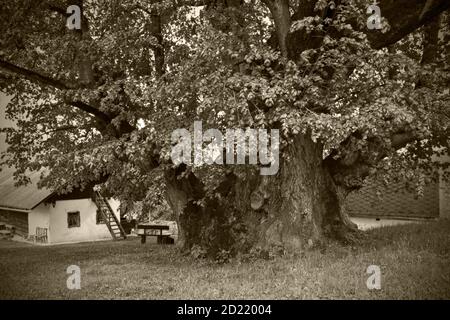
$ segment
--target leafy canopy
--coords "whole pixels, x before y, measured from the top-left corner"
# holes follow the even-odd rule
[[[361,159],[378,159],[371,164],[371,173],[393,173],[410,177],[410,169],[430,171],[431,154],[448,151],[449,116],[448,14],[443,15],[434,47],[434,60],[424,63],[426,29],[420,28],[387,47],[374,49],[368,37],[366,1],[315,1],[314,14],[294,20],[295,13],[305,6],[305,1],[290,1],[290,34],[302,32],[305,40],[301,43],[303,50],[293,57],[285,54],[274,41],[276,26],[267,1],[136,1],[75,1],[83,8],[82,30],[71,31],[66,28],[66,1],[47,1],[15,0],[1,3],[0,89],[13,97],[7,108],[7,116],[18,124],[15,128],[2,129],[8,133],[9,152],[3,162],[16,167],[19,182],[26,182],[26,170],[43,170],[41,185],[62,191],[102,181],[108,190],[122,199],[147,199],[150,205],[162,202],[163,172],[170,167],[171,133],[178,128],[191,128],[195,120],[202,120],[205,128],[281,128],[283,148],[289,145],[296,134],[308,134],[324,147],[324,157],[345,160],[357,151]],[[192,169],[208,184],[214,185],[225,168],[208,166]],[[394,137],[400,133],[412,137],[406,151],[398,153]],[[391,26],[384,18],[382,31],[372,31],[387,35]],[[323,16],[323,10],[336,7],[333,16]]]

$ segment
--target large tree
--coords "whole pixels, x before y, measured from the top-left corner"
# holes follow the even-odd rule
[[[434,153],[448,151],[449,111],[448,0],[381,0],[381,29],[367,28],[369,0],[200,0],[48,1],[14,0],[0,4],[1,19],[0,88],[14,97],[7,108],[7,115],[17,122],[17,129],[7,129],[9,152],[3,161],[16,167],[19,182],[26,183],[26,171],[45,168],[40,185],[60,191],[101,183],[105,189],[125,202],[142,200],[152,206],[166,200],[179,224],[181,246],[189,251],[194,248],[211,255],[232,254],[257,248],[295,251],[334,239],[350,241],[356,231],[345,211],[344,200],[348,193],[361,187],[365,178],[390,169],[402,173],[404,168],[426,171]],[[276,175],[262,177],[256,165],[176,165],[171,161],[172,132],[179,128],[191,129],[195,120],[203,120],[203,128],[264,128],[281,130],[280,168]],[[81,29],[69,30],[66,25],[67,7],[75,4],[81,8]]]

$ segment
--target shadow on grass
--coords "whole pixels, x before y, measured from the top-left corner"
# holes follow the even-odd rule
[[[245,262],[235,259],[229,264],[219,265],[209,261],[200,261],[181,255],[175,247],[149,244],[141,245],[137,239],[116,242],[110,241],[46,247],[20,246],[0,246],[0,298],[5,299],[162,299],[339,299],[433,299],[450,298],[450,221],[438,221],[418,224],[385,227],[367,231],[360,244],[346,246],[331,244],[323,250],[310,250],[295,256]],[[382,271],[382,291],[369,291],[366,286],[366,268],[372,264],[379,265]],[[66,288],[67,268],[71,264],[79,265],[82,273],[82,289],[73,291]]]

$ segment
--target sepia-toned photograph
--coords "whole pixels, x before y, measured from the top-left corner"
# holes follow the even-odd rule
[[[0,0],[0,300],[171,300],[164,312],[178,319],[224,318],[237,316],[282,317],[279,303],[309,300],[450,300],[450,0]]]

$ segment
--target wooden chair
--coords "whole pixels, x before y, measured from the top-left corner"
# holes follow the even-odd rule
[[[48,228],[44,228],[36,227],[35,241],[38,242],[42,243],[46,243],[48,242],[47,229]]]

